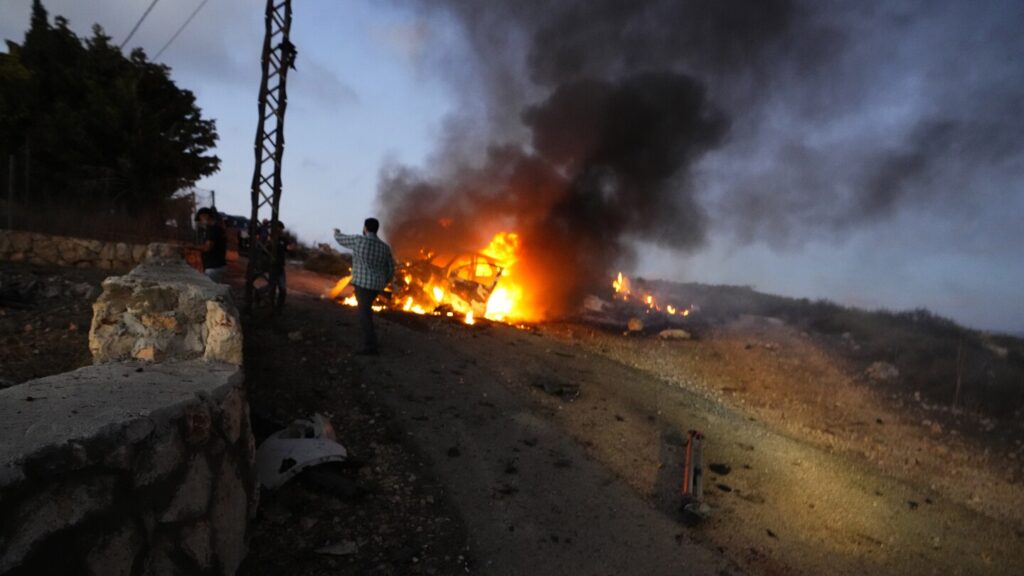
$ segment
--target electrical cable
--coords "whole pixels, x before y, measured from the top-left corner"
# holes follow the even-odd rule
[[[182,25],[156,54],[153,58],[153,60],[157,60],[163,53],[174,41],[189,24],[206,4],[210,0],[203,0]]]
[[[152,2],[132,29],[128,35],[125,39],[121,44],[119,48],[123,49],[133,36],[143,22],[152,10],[159,0],[153,0]]]

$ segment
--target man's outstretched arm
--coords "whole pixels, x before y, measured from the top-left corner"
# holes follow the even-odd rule
[[[342,246],[347,248],[354,249],[358,243],[358,239],[362,236],[354,235],[350,235],[342,234],[339,229],[334,229],[334,237],[337,243]]]

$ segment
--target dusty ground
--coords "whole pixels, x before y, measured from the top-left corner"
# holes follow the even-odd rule
[[[4,383],[13,384],[74,369],[89,364],[91,360],[88,350],[88,333],[92,315],[92,303],[99,294],[99,283],[110,273],[96,270],[40,267],[4,262],[0,266],[0,387]]]
[[[383,355],[375,359],[350,356],[358,337],[352,310],[317,297],[333,281],[292,269],[289,313],[276,321],[258,316],[247,324],[247,376],[261,436],[283,422],[318,411],[329,415],[354,460],[330,475],[330,485],[303,477],[264,495],[244,573],[259,574],[742,574],[1024,574],[1024,511],[1020,438],[994,423],[948,414],[911,398],[869,386],[823,341],[771,318],[745,317],[713,325],[694,324],[694,340],[662,341],[650,336],[629,337],[580,324],[550,323],[529,331],[483,322],[472,328],[441,318],[392,315],[380,319]],[[83,312],[79,304],[61,308],[55,304],[34,311],[3,308],[4,370],[21,360],[67,347],[69,359],[85,352],[86,320],[77,331],[57,329]],[[694,427],[707,434],[707,500],[712,516],[698,527],[679,522],[678,503],[683,434]],[[343,556],[317,552],[333,544],[347,549]],[[37,327],[48,337],[38,341],[25,338]],[[579,389],[571,401],[556,392]]]
[[[1024,541],[1019,467],[1007,466],[1008,454],[986,455],[975,439],[948,434],[919,407],[903,405],[863,385],[822,344],[774,320],[748,317],[723,326],[700,328],[698,340],[664,342],[652,337],[625,337],[583,325],[549,324],[531,332],[487,323],[470,328],[444,319],[393,315],[382,321],[383,357],[350,361],[355,381],[373,391],[372,402],[393,412],[395,425],[406,431],[465,523],[474,572],[489,574],[542,573],[677,573],[686,565],[695,573],[829,574],[1016,574],[1024,572],[1024,561],[1016,553]],[[706,461],[719,471],[708,476],[707,499],[713,510],[710,520],[697,527],[684,527],[677,516],[682,434],[694,427],[708,435]],[[350,310],[325,301],[295,298],[292,310],[305,326],[328,328],[325,337],[352,347],[356,337]],[[571,403],[548,392],[578,386],[579,394]],[[331,282],[293,278],[308,291]]]

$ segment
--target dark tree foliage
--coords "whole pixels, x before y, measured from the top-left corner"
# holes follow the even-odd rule
[[[21,46],[9,41],[7,54],[0,54],[0,150],[4,153],[2,173],[6,174],[7,154],[15,154],[20,165],[17,178],[30,181],[31,186],[19,185],[18,190],[30,190],[29,198],[19,193],[20,203],[33,206],[58,205],[135,213],[154,210],[178,190],[219,169],[220,159],[210,153],[217,140],[215,122],[203,118],[192,91],[179,88],[170,77],[170,67],[148,61],[143,50],[135,49],[126,57],[97,24],[90,38],[82,40],[68,28],[67,20],[57,15],[52,24],[40,0],[34,0],[30,27]],[[23,170],[25,161],[30,161],[29,170]]]

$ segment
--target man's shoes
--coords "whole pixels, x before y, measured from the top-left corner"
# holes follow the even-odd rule
[[[362,356],[379,356],[379,351],[376,349],[363,349],[359,351],[358,350],[357,355]]]

